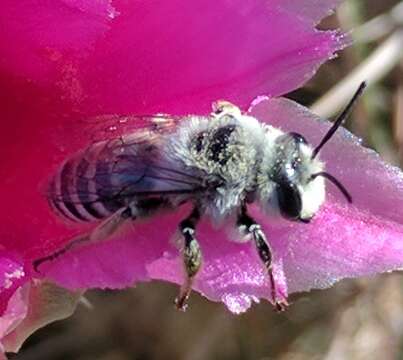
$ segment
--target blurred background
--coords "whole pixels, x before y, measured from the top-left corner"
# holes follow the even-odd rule
[[[52,324],[30,336],[19,354],[9,357],[18,360],[59,360],[70,359],[79,360],[174,359],[178,360],[227,359],[293,360],[316,359],[403,359],[403,274],[388,274],[369,279],[345,280],[330,289],[291,296],[292,305],[287,312],[280,314],[273,312],[272,306],[266,302],[256,305],[244,315],[231,315],[222,304],[211,303],[197,294],[192,294],[189,310],[184,314],[175,310],[172,302],[178,289],[173,285],[156,282],[145,284],[123,291],[89,291],[72,318]],[[289,96],[323,116],[331,117],[338,111],[361,79],[369,79],[372,83],[346,126],[362,138],[367,145],[374,148],[389,162],[403,166],[403,1],[389,0],[352,0],[344,2],[337,12],[322,22],[321,28],[353,29],[354,44],[339,54],[338,58],[326,63],[307,85]]]

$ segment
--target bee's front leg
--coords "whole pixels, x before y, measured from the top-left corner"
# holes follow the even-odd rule
[[[243,206],[240,215],[238,216],[237,225],[244,234],[246,236],[251,236],[253,239],[260,258],[266,269],[269,277],[271,288],[271,297],[274,305],[277,311],[284,311],[288,304],[286,298],[277,290],[277,286],[274,277],[272,268],[273,256],[272,250],[260,225],[251,217],[247,213],[246,206]]]
[[[181,286],[179,294],[175,301],[176,307],[180,310],[185,311],[187,307],[186,303],[191,291],[193,280],[201,266],[202,260],[202,253],[198,242],[194,235],[195,233],[195,228],[200,218],[200,210],[196,207],[188,217],[180,223],[179,228],[184,241],[182,252],[183,261],[186,278],[183,285]]]

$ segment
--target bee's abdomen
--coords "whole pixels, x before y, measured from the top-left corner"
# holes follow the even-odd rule
[[[109,168],[106,166],[104,161],[97,160],[94,156],[89,158],[77,156],[66,161],[53,178],[50,183],[48,198],[51,206],[59,215],[72,221],[85,222],[101,220],[109,216],[119,209],[125,205],[111,192],[111,187],[107,185],[110,180]]]

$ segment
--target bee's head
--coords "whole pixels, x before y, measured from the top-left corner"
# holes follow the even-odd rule
[[[280,211],[281,215],[288,219],[305,222],[309,222],[319,209],[325,200],[325,178],[333,182],[346,197],[349,202],[351,202],[351,197],[341,183],[332,176],[324,171],[324,163],[319,160],[316,155],[317,151],[310,146],[302,135],[291,132],[278,136],[273,147],[274,153],[270,153],[270,161],[266,162],[267,166],[259,176],[268,178],[269,192],[265,191],[261,192],[263,201],[268,201],[270,206],[276,208]],[[265,181],[259,181],[261,188]]]
[[[302,135],[291,132],[276,136],[273,146],[271,146],[263,163],[258,183],[263,204],[278,208],[281,214],[288,219],[307,222],[315,215],[325,200],[325,178],[333,183],[346,198],[348,202],[352,201],[350,194],[338,180],[330,174],[324,171],[324,164],[318,158],[318,153],[325,144],[333,135],[340,126],[350,111],[354,103],[365,87],[365,83],[362,83],[349,103],[315,149],[310,146]]]
[[[318,210],[325,199],[325,186],[323,178],[318,178],[312,179],[312,174],[322,172],[323,170],[323,163],[316,159],[311,159],[312,153],[312,149],[307,143],[304,137],[296,133],[288,133],[278,137],[276,141],[276,160],[269,172],[269,178],[275,185],[274,194],[279,210],[284,217],[294,220],[309,221]]]

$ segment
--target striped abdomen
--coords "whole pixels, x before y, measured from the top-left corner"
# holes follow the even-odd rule
[[[180,161],[167,157],[166,137],[151,131],[143,131],[122,136],[118,138],[93,144],[87,149],[70,158],[64,163],[51,181],[48,196],[51,206],[59,215],[74,221],[96,221],[108,217],[120,209],[136,202],[155,197],[162,198],[179,196],[183,201],[183,197],[192,194],[195,189],[199,191],[203,181],[195,175],[189,174],[183,169],[183,165]]]
[[[60,215],[74,221],[95,221],[103,219],[109,216],[124,206],[124,202],[117,194],[116,187],[112,183],[111,163],[105,153],[110,151],[105,143],[93,147],[83,153],[78,154],[65,162],[51,181],[49,189],[48,199],[52,207]]]

